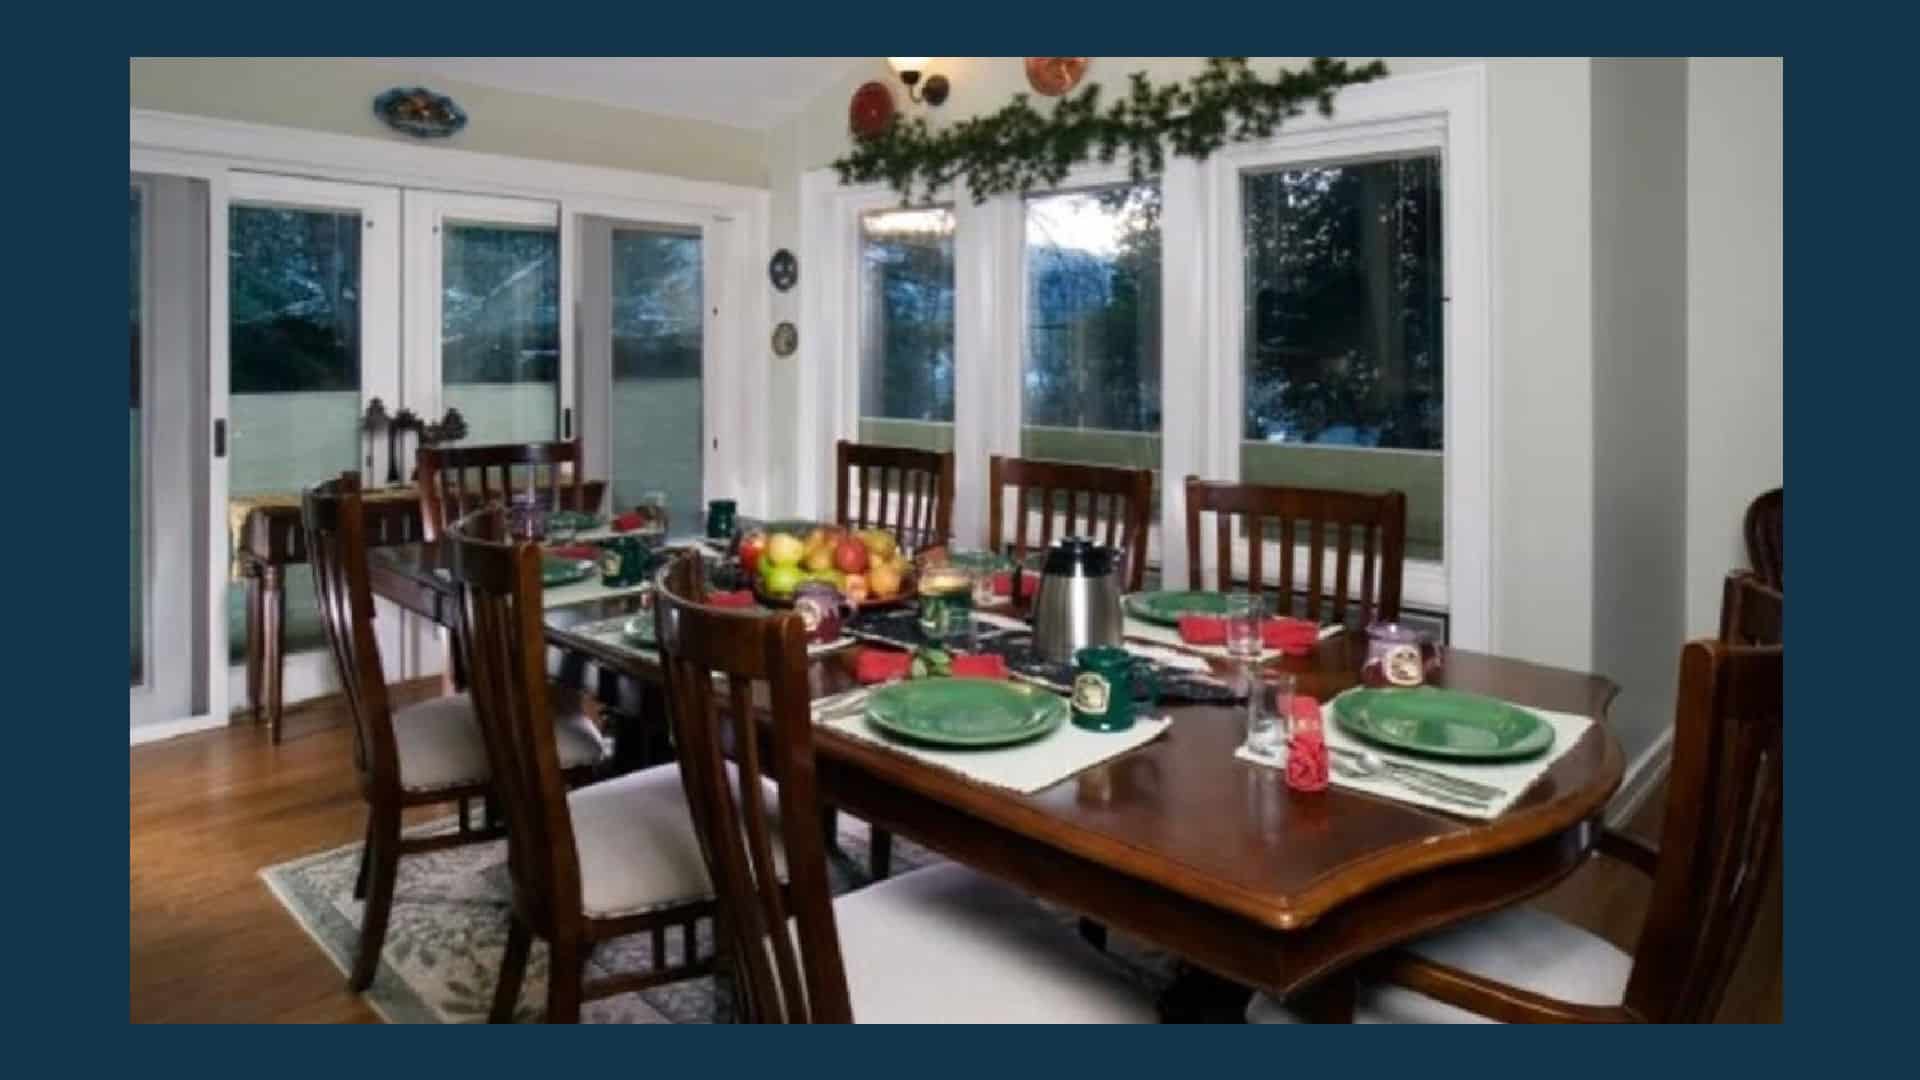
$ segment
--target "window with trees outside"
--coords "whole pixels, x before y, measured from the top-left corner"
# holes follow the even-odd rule
[[[1021,453],[1025,457],[1159,470],[1161,458],[1160,188],[1157,183],[1031,196],[1025,200],[1026,326]]]
[[[860,399],[859,442],[943,450],[953,448],[954,392],[954,213],[946,208],[881,210],[863,215],[859,222],[860,303]]]
[[[1444,281],[1442,261],[1441,163],[1437,153],[1247,173],[1241,175],[1244,284],[1244,421],[1240,475],[1249,482],[1364,490],[1401,489],[1408,497],[1408,557],[1439,560],[1443,553]]]
[[[459,409],[467,424],[470,444],[539,442],[555,439],[559,433],[559,278],[557,230],[506,225],[448,222],[444,229],[441,332],[443,403]]]

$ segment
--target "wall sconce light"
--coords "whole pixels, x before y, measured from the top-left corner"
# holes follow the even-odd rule
[[[888,62],[906,87],[910,100],[937,107],[948,98],[950,87],[948,79],[944,75],[935,74],[927,77],[924,87],[915,92],[920,83],[922,72],[929,58],[923,57],[889,57]]]

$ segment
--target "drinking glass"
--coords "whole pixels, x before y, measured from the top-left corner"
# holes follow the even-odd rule
[[[669,528],[669,494],[658,489],[641,492],[635,510],[642,517],[638,532],[644,538],[654,541],[664,538]]]
[[[1290,734],[1292,704],[1295,688],[1295,676],[1291,673],[1269,670],[1257,670],[1249,673],[1246,749],[1251,753],[1266,760],[1280,760]]]
[[[1262,651],[1261,623],[1264,613],[1261,597],[1245,592],[1236,592],[1227,596],[1225,617],[1227,653],[1236,659],[1257,660]]]

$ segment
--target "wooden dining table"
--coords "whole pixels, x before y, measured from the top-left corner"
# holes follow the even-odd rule
[[[1592,717],[1595,721],[1509,809],[1493,820],[1474,820],[1332,786],[1317,794],[1292,790],[1279,772],[1234,757],[1244,735],[1244,706],[1170,705],[1173,722],[1164,736],[1031,795],[993,787],[823,727],[815,733],[821,795],[836,807],[1179,958],[1230,985],[1280,994],[1319,1019],[1351,1017],[1354,964],[1395,944],[1535,896],[1564,879],[1594,850],[1603,810],[1623,778],[1623,752],[1604,721],[1617,687],[1603,677],[1451,648],[1436,684],[1531,706]],[[545,635],[560,670],[592,668],[644,686],[660,682],[658,659],[584,627],[646,610],[646,597],[630,593],[547,609]],[[370,554],[374,592],[444,624],[454,596],[436,544],[384,548]],[[1311,654],[1268,661],[1296,675],[1298,691],[1324,700],[1356,683],[1365,652],[1364,634],[1345,632],[1323,640]],[[817,658],[811,680],[817,697],[854,685],[850,651]]]

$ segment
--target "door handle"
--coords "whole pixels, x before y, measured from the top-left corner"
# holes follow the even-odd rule
[[[565,407],[562,411],[562,432],[561,437],[563,441],[571,440],[573,436],[573,407]]]
[[[213,434],[213,456],[217,459],[226,457],[227,431],[227,422],[225,418],[219,418],[214,421]]]

